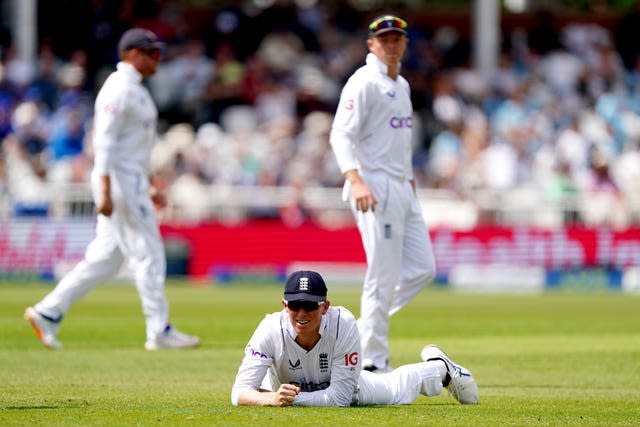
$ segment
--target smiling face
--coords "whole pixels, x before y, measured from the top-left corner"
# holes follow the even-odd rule
[[[303,307],[298,310],[294,310],[288,306],[286,301],[282,299],[282,303],[286,310],[292,325],[297,334],[296,342],[305,348],[308,346],[312,347],[321,335],[319,333],[322,317],[327,311],[330,305],[329,301],[326,301],[318,306],[317,310],[308,311]]]
[[[408,45],[408,38],[403,34],[397,31],[388,31],[388,32],[372,37],[367,40],[367,45],[370,51],[391,69],[397,67],[401,60]]]

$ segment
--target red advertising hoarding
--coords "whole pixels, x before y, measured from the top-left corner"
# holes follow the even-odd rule
[[[462,264],[493,265],[541,266],[547,269],[564,269],[598,267],[622,268],[640,265],[640,228],[617,231],[606,229],[590,229],[574,227],[558,230],[541,230],[524,227],[497,227],[489,226],[467,231],[440,229],[430,230],[440,277],[446,276],[453,266]],[[252,221],[241,225],[230,227],[215,223],[195,226],[162,225],[161,230],[166,242],[180,245],[185,248],[187,273],[192,277],[205,278],[218,268],[242,268],[254,265],[284,268],[291,263],[337,263],[364,264],[365,256],[356,227],[328,229],[312,224],[305,224],[296,228],[288,228],[278,221]],[[78,261],[94,232],[92,220],[13,220],[0,223],[0,271],[3,275],[20,274],[48,275],[54,271],[56,264]]]

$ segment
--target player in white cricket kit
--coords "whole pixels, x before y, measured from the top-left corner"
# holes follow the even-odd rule
[[[179,332],[169,322],[168,304],[164,292],[166,262],[163,244],[155,217],[154,207],[161,208],[167,203],[163,196],[150,182],[148,165],[151,151],[156,139],[157,110],[150,94],[142,83],[143,79],[155,73],[161,54],[162,44],[151,31],[135,28],[125,32],[119,41],[118,50],[121,60],[117,65],[117,70],[108,77],[97,96],[95,104],[93,142],[95,152],[94,167],[91,178],[92,192],[98,214],[95,239],[88,246],[83,260],[61,280],[54,290],[33,307],[27,307],[25,317],[32,325],[41,342],[48,348],[59,349],[62,345],[57,338],[59,323],[74,303],[97,285],[114,276],[126,259],[134,274],[136,287],[141,299],[143,312],[146,319],[146,350],[195,347],[199,344],[199,339]]]
[[[435,276],[436,268],[431,242],[415,192],[415,182],[412,167],[412,149],[411,140],[413,111],[408,83],[399,73],[401,59],[407,47],[406,22],[396,16],[386,15],[374,20],[370,23],[366,64],[355,72],[344,86],[332,127],[330,141],[340,169],[345,176],[344,199],[349,200],[360,233],[366,255],[367,268],[362,291],[360,316],[358,323],[362,341],[363,369],[381,372],[389,370],[388,336],[390,317],[410,302]]]
[[[245,349],[245,355],[239,368],[231,394],[232,405],[275,406],[353,406],[411,404],[419,395],[434,396],[440,394],[444,385],[461,404],[478,404],[479,395],[475,380],[468,370],[456,364],[436,345],[426,345],[421,352],[422,362],[402,366],[390,372],[379,375],[361,369],[359,332],[354,316],[344,307],[332,307],[327,299],[327,287],[321,275],[313,271],[298,271],[291,274],[286,281],[283,300],[283,310],[267,315],[258,326]]]

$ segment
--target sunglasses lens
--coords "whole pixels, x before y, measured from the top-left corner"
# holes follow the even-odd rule
[[[396,17],[386,17],[388,18],[383,18],[371,24],[369,28],[371,32],[376,32],[383,29],[387,28],[391,28],[406,29],[407,25],[406,21]]]
[[[161,55],[161,50],[157,48],[144,48],[140,49],[141,52],[150,57],[160,57]]]
[[[307,312],[311,312],[316,310],[318,309],[320,305],[318,303],[309,301],[292,301],[287,303],[287,307],[291,310],[296,312],[302,309],[303,309]]]

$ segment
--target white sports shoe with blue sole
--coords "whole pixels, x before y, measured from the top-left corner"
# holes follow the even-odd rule
[[[158,335],[155,339],[146,341],[144,346],[147,351],[154,351],[164,349],[181,349],[194,348],[200,346],[200,339],[195,336],[189,336],[179,331],[169,324],[162,333]]]
[[[443,361],[447,369],[448,375],[443,384],[448,390],[451,395],[462,404],[477,404],[479,401],[479,394],[477,384],[473,376],[469,370],[461,366],[454,363],[439,346],[431,344],[424,347],[421,352],[421,359],[425,362],[432,360],[439,360]]]

